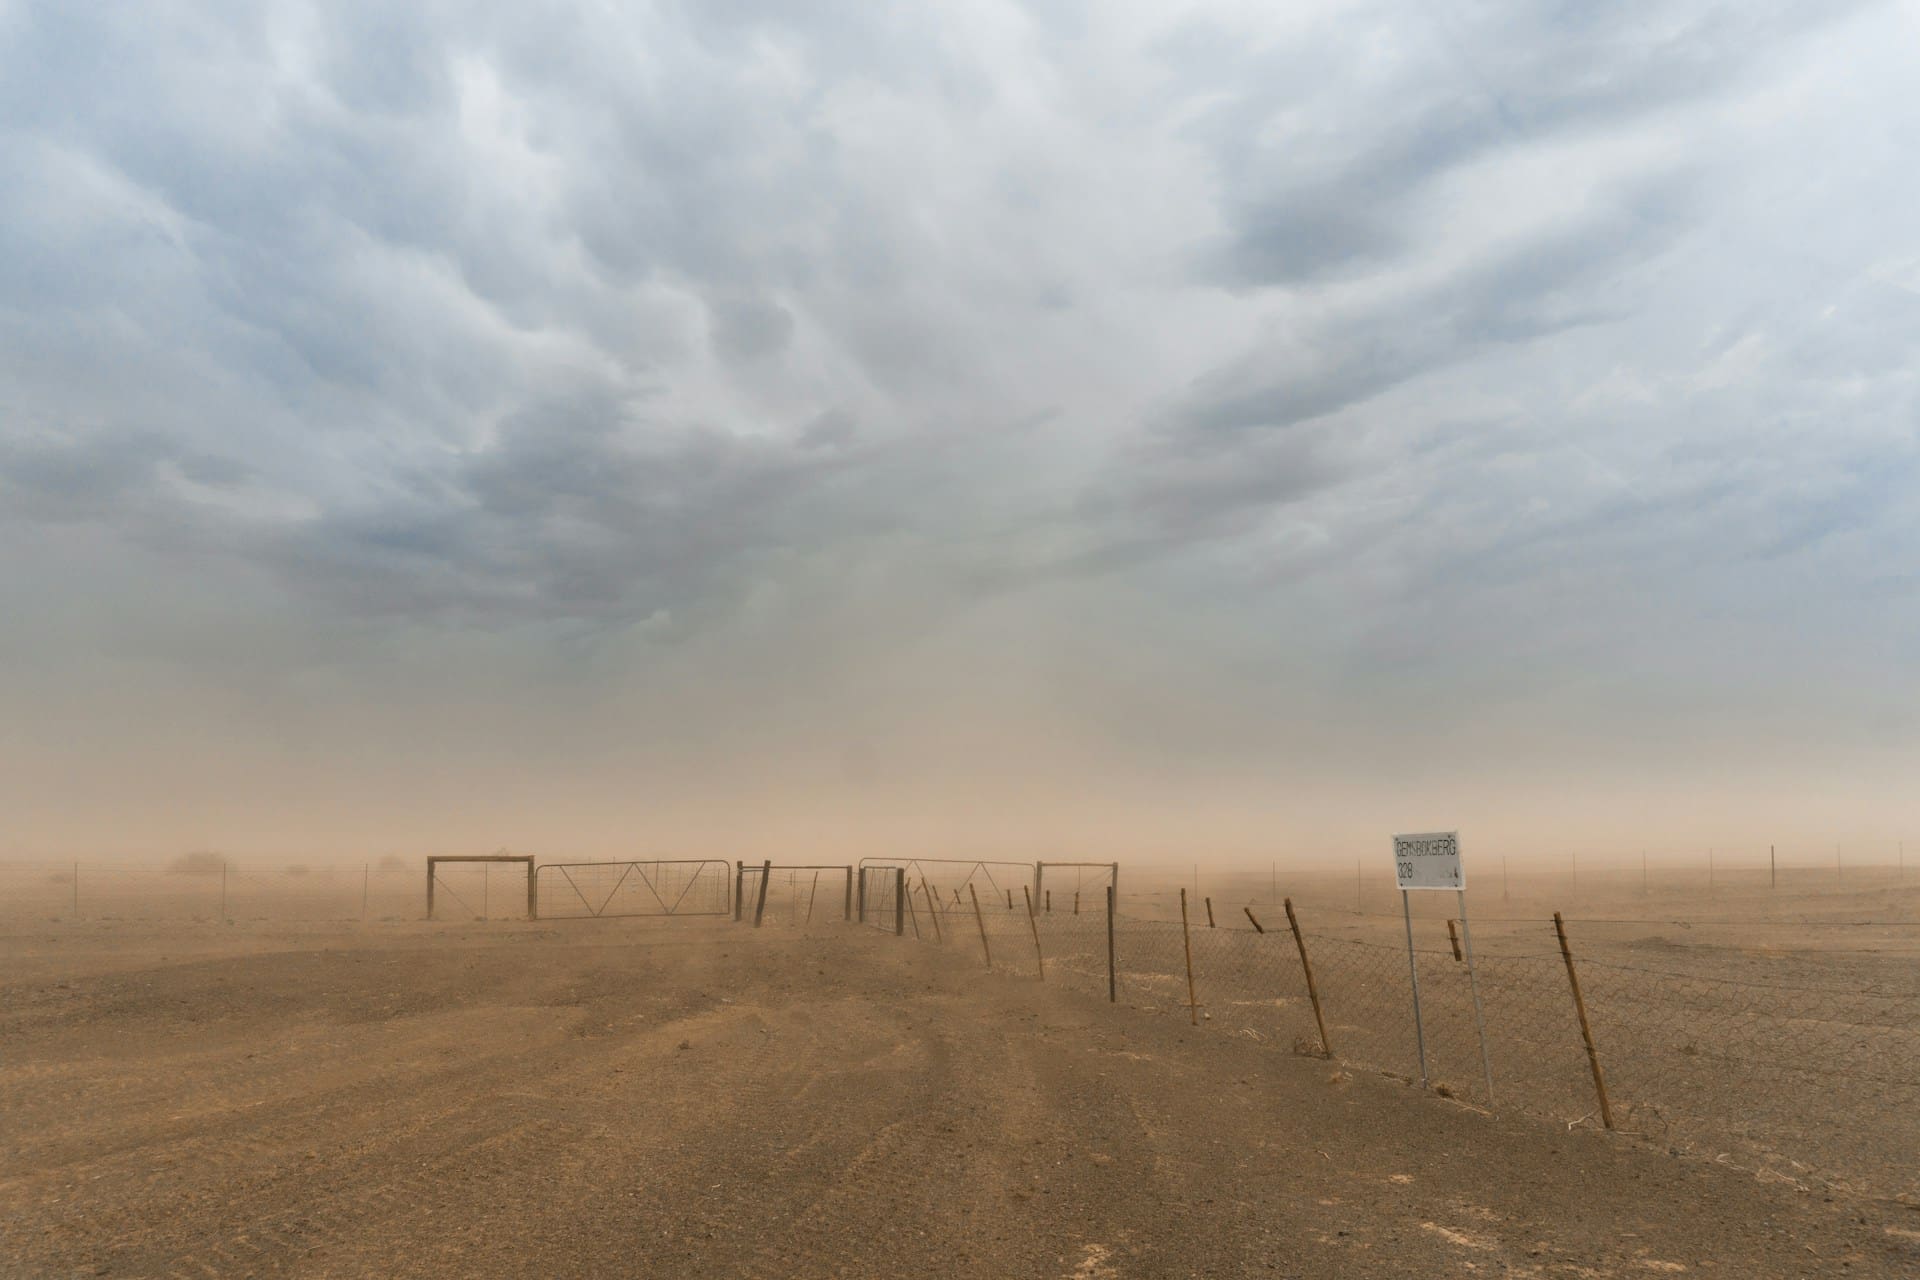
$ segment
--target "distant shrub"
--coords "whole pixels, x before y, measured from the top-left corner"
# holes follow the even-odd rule
[[[169,871],[176,874],[199,875],[214,875],[231,868],[231,863],[225,854],[209,851],[196,851],[179,856],[170,864]]]

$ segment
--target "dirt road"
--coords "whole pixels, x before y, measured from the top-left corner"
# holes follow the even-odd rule
[[[0,994],[0,1259],[18,1276],[1377,1276],[1920,1275],[1920,1214],[1884,1204],[1821,1199],[1619,1139],[1485,1115],[1280,1049],[983,974],[967,959],[844,928],[804,938],[733,926],[430,927],[234,938],[212,929],[103,946],[89,935],[14,936],[4,944],[12,980]]]

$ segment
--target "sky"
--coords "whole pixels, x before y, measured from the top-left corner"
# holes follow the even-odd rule
[[[1915,830],[1920,724],[1915,334],[1920,334],[1920,119],[1914,3],[1383,1],[1377,3],[469,4],[177,0],[143,5],[0,2],[0,857],[156,856],[197,847],[268,858],[514,849],[545,854],[985,853],[1170,859],[1346,856],[1404,830],[1459,828],[1470,854],[1896,840]]]

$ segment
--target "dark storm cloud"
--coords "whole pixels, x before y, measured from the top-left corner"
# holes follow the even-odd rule
[[[1393,583],[1520,584],[1613,546],[1617,531],[1659,530],[1664,546],[1799,555],[1897,504],[1832,476],[1773,534],[1750,525],[1741,496],[1818,476],[1880,474],[1910,400],[1897,333],[1912,312],[1894,172],[1817,104],[1893,10],[1869,5],[1369,5],[1172,17],[1072,5],[808,9],[756,4],[621,10],[200,4],[143,17],[77,5],[19,5],[0,21],[0,369],[0,522],[89,523],[192,564],[217,558],[267,569],[292,596],[371,619],[489,630],[550,622],[614,629],[664,617],[722,627],[730,609],[797,581],[910,582],[965,602],[1063,578],[1180,572],[1221,592],[1216,616],[1256,622],[1274,583],[1351,572],[1329,598],[1357,629],[1380,624]],[[1826,154],[1856,216],[1829,236],[1822,203],[1779,175]],[[1760,421],[1784,469],[1755,469],[1747,430]]]

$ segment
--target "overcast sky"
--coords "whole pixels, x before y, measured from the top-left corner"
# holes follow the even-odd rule
[[[544,853],[832,847],[1315,856],[1438,825],[1500,850],[1895,839],[1909,831],[1920,751],[1916,339],[1920,339],[1920,15],[1905,3],[1070,3],[840,4],[0,3],[0,787],[8,793],[0,854],[66,856],[214,847],[279,855],[517,847]]]

